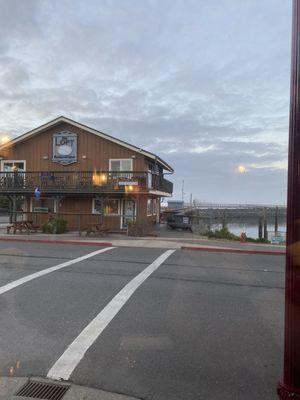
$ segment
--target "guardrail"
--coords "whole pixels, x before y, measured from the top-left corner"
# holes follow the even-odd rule
[[[123,228],[126,228],[126,221],[130,219],[134,221],[136,220],[136,216],[130,217],[130,218],[126,215],[107,215],[103,214],[81,213],[62,212],[58,213],[46,212],[31,212],[17,211],[14,213],[10,211],[7,224],[13,223],[15,221],[32,221],[34,225],[38,225],[41,230],[44,223],[54,218],[58,218],[63,219],[67,221],[67,229],[70,231],[76,231],[80,232],[88,225],[93,225],[100,224],[111,231],[120,231],[121,225],[121,220]]]
[[[20,193],[33,192],[38,186],[43,192],[50,193],[79,193],[128,192],[144,192],[150,190],[156,190],[172,194],[173,188],[173,184],[162,176],[143,171],[121,171],[62,171],[54,171],[26,172],[17,171],[13,172],[0,172],[0,193]]]

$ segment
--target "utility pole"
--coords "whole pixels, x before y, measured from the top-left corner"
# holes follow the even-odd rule
[[[298,244],[300,240],[300,229],[299,225],[300,215],[300,112],[300,16],[300,0],[293,0],[292,54],[291,86],[290,109],[289,144],[288,167],[288,190],[287,213],[287,238],[286,261],[285,296],[285,336],[284,359],[284,372],[283,381],[278,384],[277,391],[280,400],[285,400],[289,399],[300,400],[300,292],[300,252]]]
[[[184,198],[185,194],[184,189],[184,180],[182,180],[182,191],[181,189],[182,195],[182,200],[184,203]]]

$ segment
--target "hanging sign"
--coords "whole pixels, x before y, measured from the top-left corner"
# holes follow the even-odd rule
[[[53,155],[52,160],[61,164],[65,165],[77,162],[77,134],[67,131],[63,131],[53,135]]]

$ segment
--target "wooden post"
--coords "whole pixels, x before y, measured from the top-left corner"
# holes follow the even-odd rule
[[[264,232],[264,239],[268,240],[268,236],[267,223],[267,208],[265,207],[263,212],[263,216]]]
[[[274,226],[275,236],[277,235],[278,231],[278,211],[279,211],[277,206],[276,205],[275,212],[275,217]]]
[[[293,0],[292,55],[291,91],[290,114],[289,137],[288,172],[288,188],[287,211],[287,239],[286,262],[285,285],[285,336],[284,359],[284,372],[283,381],[278,384],[277,391],[278,395],[281,400],[291,399],[296,400],[300,400],[300,292],[300,252],[299,248],[300,236],[299,222],[300,218],[300,111],[300,30],[300,0]]]
[[[81,236],[81,216],[79,213],[77,216],[77,220],[78,228],[79,236]]]
[[[18,210],[16,210],[17,204],[17,199],[16,195],[13,195],[12,198],[12,212],[13,216],[12,218],[13,222],[16,222],[17,220],[17,215],[16,211]]]
[[[261,239],[262,239],[263,235],[262,234],[262,217],[259,217],[258,224],[258,238]]]
[[[226,211],[224,210],[222,214],[222,229],[225,229],[227,225],[226,222]]]
[[[13,216],[12,212],[13,208],[13,201],[11,196],[8,196],[9,202],[9,223],[12,224],[13,220]]]

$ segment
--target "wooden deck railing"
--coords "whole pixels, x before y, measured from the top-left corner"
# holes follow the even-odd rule
[[[0,172],[0,193],[16,193],[23,194],[34,191],[38,187],[42,192],[55,194],[66,193],[113,193],[117,192],[121,193],[126,192],[146,192],[150,190],[156,190],[172,194],[173,188],[173,184],[162,176],[146,172],[126,171],[122,172],[116,171],[82,171],[78,172],[72,171],[57,171],[25,172],[18,171],[14,172]]]

